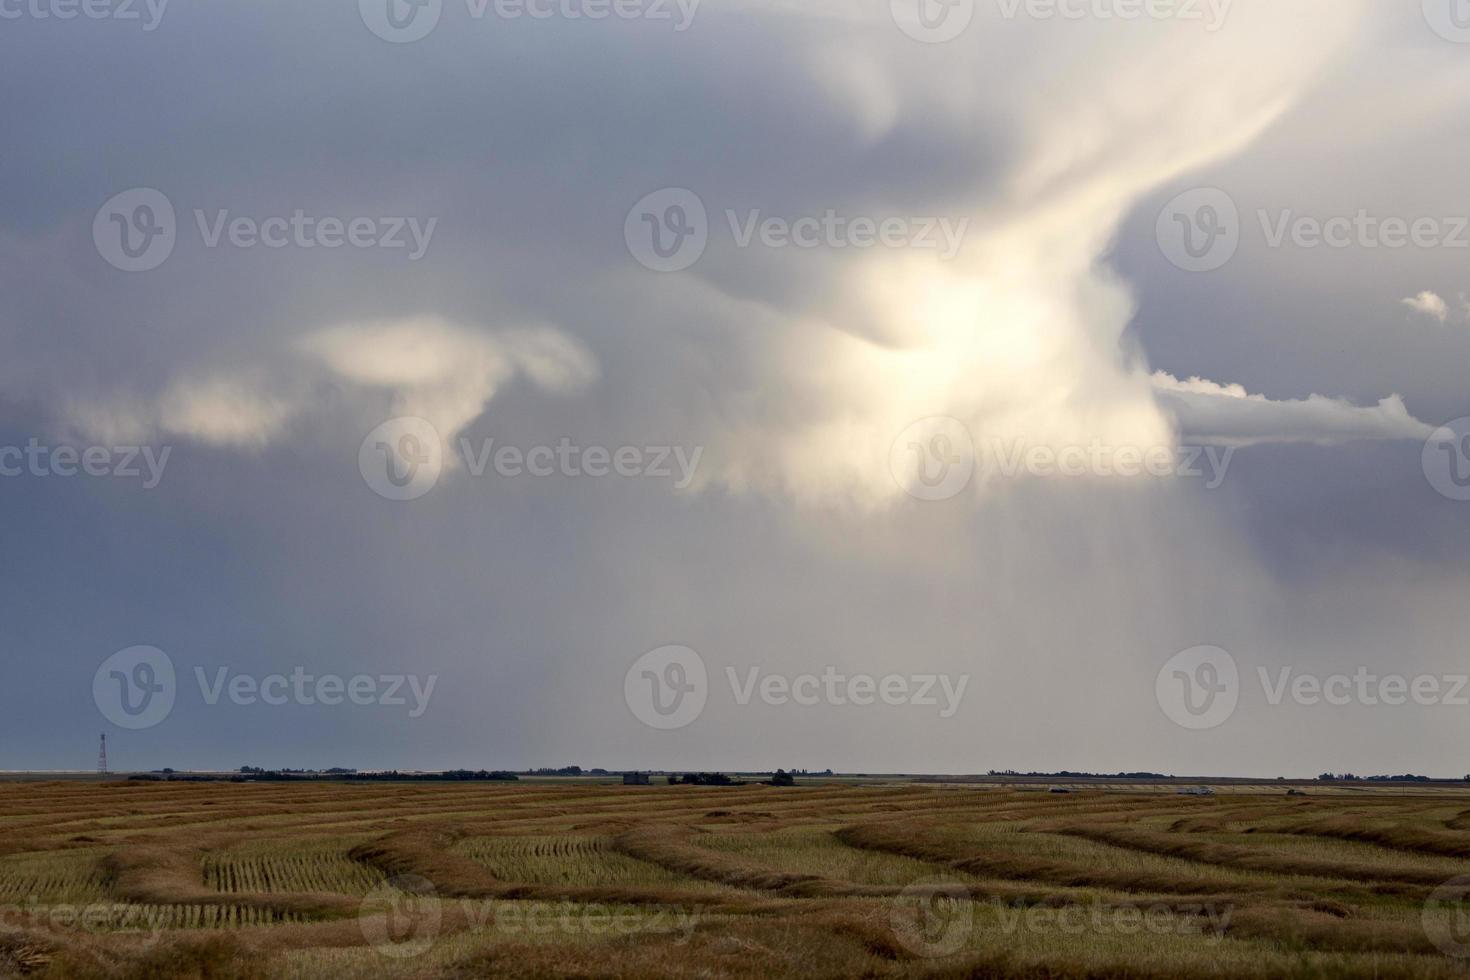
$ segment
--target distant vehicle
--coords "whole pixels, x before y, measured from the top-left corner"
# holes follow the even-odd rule
[[[1071,788],[1063,787],[1051,787],[1048,792],[1055,794],[1067,794],[1072,792]]]
[[[1191,787],[1182,788],[1178,791],[1178,795],[1207,796],[1215,795],[1215,790],[1211,787],[1203,786]]]

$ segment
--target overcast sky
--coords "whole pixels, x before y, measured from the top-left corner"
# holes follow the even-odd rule
[[[1444,2],[1012,0],[476,0],[277,2],[0,0],[0,493],[5,560],[0,566],[0,769],[89,768],[105,731],[113,768],[276,766],[719,768],[828,767],[849,771],[1123,770],[1297,776],[1333,771],[1468,773],[1470,578],[1470,229],[1470,34]],[[1393,676],[1419,693],[1394,705]],[[1347,696],[1312,699],[1311,679]]]

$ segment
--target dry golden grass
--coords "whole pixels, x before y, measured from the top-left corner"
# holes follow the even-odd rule
[[[1265,790],[1206,798],[1095,789],[1064,795],[996,787],[832,783],[798,787],[644,787],[530,781],[518,784],[0,783],[0,977],[299,979],[338,976],[409,980],[488,976],[729,978],[842,977],[1463,977],[1455,949],[1422,923],[1425,898],[1444,881],[1470,869],[1470,812],[1465,795],[1367,793],[1289,797]],[[1456,909],[1430,910],[1428,921],[1451,928]]]

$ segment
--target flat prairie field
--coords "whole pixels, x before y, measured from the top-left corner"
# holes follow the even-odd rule
[[[136,978],[815,977],[1462,977],[1469,974],[1470,792],[1311,789],[1304,796],[1271,786],[1234,786],[1207,797],[1121,784],[1057,794],[1034,788],[876,781],[710,787],[528,781],[489,783],[0,782],[0,977]]]

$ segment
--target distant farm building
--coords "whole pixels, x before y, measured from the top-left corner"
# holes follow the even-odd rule
[[[650,785],[650,779],[649,774],[640,772],[629,772],[623,774],[623,785]]]

